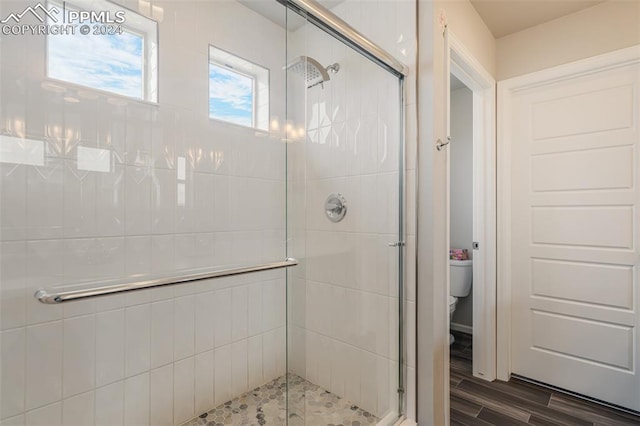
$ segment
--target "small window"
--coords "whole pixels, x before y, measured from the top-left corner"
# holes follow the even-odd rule
[[[56,15],[64,17],[64,22],[75,24],[76,29],[73,33],[61,34],[52,34],[47,37],[47,76],[50,78],[136,99],[157,102],[157,22],[105,0],[76,0],[62,3],[49,2],[49,6],[58,10]],[[113,15],[117,12],[125,17],[122,23],[102,23],[78,17],[77,11],[86,11]],[[81,27],[90,29],[87,34],[80,31]]]
[[[210,118],[262,130],[268,130],[269,110],[269,70],[218,48],[210,46],[209,51],[209,114]]]

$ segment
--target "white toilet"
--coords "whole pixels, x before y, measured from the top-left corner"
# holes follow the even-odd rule
[[[471,290],[473,274],[472,260],[456,260],[450,259],[450,287],[449,306],[450,322],[452,318],[459,298],[468,296]],[[450,344],[454,343],[454,337],[450,333]]]

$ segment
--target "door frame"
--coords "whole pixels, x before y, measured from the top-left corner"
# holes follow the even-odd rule
[[[496,378],[496,238],[496,127],[495,114],[496,100],[495,96],[496,81],[484,68],[455,35],[452,31],[448,31],[448,68],[446,76],[448,82],[450,72],[473,92],[473,240],[480,242],[480,251],[474,251],[473,276],[474,283],[472,287],[473,299],[473,376],[493,382]],[[450,167],[448,154],[447,165],[447,246],[449,246],[450,230]],[[446,116],[450,117],[450,92],[445,93],[447,107]],[[445,370],[449,372],[449,348],[447,344],[445,358]],[[447,268],[446,279],[446,294],[448,299],[450,284],[450,278]],[[447,131],[450,136],[449,117],[447,123]],[[449,315],[447,313],[447,326],[450,327]]]
[[[604,54],[501,81],[497,84],[497,100],[498,106],[497,115],[499,126],[497,145],[497,176],[498,236],[497,307],[497,378],[501,380],[509,380],[511,373],[511,257],[511,163],[511,137],[510,128],[512,99],[520,91],[568,80],[594,73],[622,67],[640,62],[640,44]]]

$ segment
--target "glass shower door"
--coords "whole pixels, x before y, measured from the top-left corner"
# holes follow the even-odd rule
[[[398,244],[402,239],[400,202],[402,170],[401,85],[398,78],[291,11],[288,18],[287,77],[287,116],[289,127],[287,150],[288,254],[300,260],[301,265],[288,271],[288,408],[289,424],[313,425],[393,424],[399,417],[399,283]],[[334,11],[340,15],[345,11],[338,5]]]

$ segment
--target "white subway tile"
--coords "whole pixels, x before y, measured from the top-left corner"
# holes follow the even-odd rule
[[[247,371],[248,384],[248,389],[253,389],[264,384],[262,368],[263,361],[262,340],[262,335],[251,337],[247,340],[248,372]]]
[[[246,285],[241,287],[236,287],[232,289],[232,306],[231,310],[232,318],[232,341],[237,341],[242,339],[246,339],[248,330],[248,289]]]
[[[85,426],[94,424],[94,407],[95,395],[93,391],[85,393],[63,400],[63,405],[62,414],[63,420],[62,424],[66,426]]]
[[[139,290],[127,292],[124,295],[124,306],[129,307],[149,303],[151,300],[153,289],[142,289],[144,290]]]
[[[33,166],[28,169],[27,176],[27,238],[32,239],[57,239],[63,237],[63,160],[48,158],[45,166]]]
[[[318,334],[311,331],[306,331],[305,350],[306,358],[305,373],[304,378],[313,383],[317,383],[319,379],[318,373],[319,363],[319,347]],[[271,379],[274,372],[273,366],[271,368],[271,363],[267,364],[267,349],[271,350],[271,343],[267,342],[267,333],[265,333],[265,338],[263,350],[265,361],[264,360],[265,379]],[[267,376],[267,372],[269,372],[270,376]]]
[[[286,296],[284,282],[281,280],[271,280],[263,283],[263,292],[262,296],[263,302],[262,309],[264,330],[269,330],[284,325],[285,311],[286,307],[285,298]]]
[[[175,266],[174,251],[175,247],[174,240],[174,235],[158,235],[152,237],[152,273],[158,273],[175,272]]]
[[[215,313],[214,320],[214,340],[216,348],[229,344],[231,341],[231,319],[232,311],[231,313],[232,294],[231,289],[223,289],[215,292],[215,305],[214,309]]]
[[[97,313],[114,310],[123,308],[125,305],[125,294],[112,294],[114,295],[105,296],[95,299],[95,312]]]
[[[362,232],[373,233],[378,232],[378,226],[377,213],[378,209],[377,202],[377,176],[374,174],[370,174],[360,176],[360,191],[361,197],[359,207],[356,211],[360,213],[357,218],[358,222],[358,231]]]
[[[376,197],[378,208],[375,215],[377,221],[375,230],[380,233],[393,234],[397,232],[399,220],[398,210],[399,200],[398,188],[399,180],[397,171],[390,173],[381,173],[377,175],[377,192]]]
[[[124,415],[124,422],[125,426],[149,426],[149,408],[150,404],[149,373],[145,373],[140,375],[128,378],[125,382]]]
[[[0,216],[2,220],[0,224],[0,240],[22,240],[26,239],[27,220],[27,171],[29,166],[4,163],[0,165],[0,178],[2,181],[2,189],[0,192]]]
[[[345,345],[345,352],[346,373],[345,380],[345,397],[357,405],[361,404],[360,366],[362,361],[361,356],[361,351],[353,346],[349,345]]]
[[[125,274],[128,276],[140,274],[149,274],[152,269],[152,240],[150,236],[125,237],[125,251],[126,255],[125,264]]]
[[[125,160],[127,164],[131,164],[144,166],[151,163],[152,132],[151,119],[151,106],[143,104],[129,103],[126,108],[125,156]]]
[[[248,336],[254,336],[263,332],[263,312],[262,305],[263,287],[262,282],[250,284],[248,287]]]
[[[28,410],[40,407],[60,400],[62,395],[62,364],[63,342],[63,331],[62,322],[57,321],[34,326],[26,327],[26,406]]]
[[[174,339],[174,359],[179,360],[194,355],[195,351],[195,300],[193,295],[174,299],[174,323],[173,327]]]
[[[214,184],[214,207],[213,215],[214,231],[224,231],[229,230],[230,218],[231,213],[229,205],[230,199],[229,177],[218,174],[219,175],[215,175]]]
[[[26,267],[26,244],[23,242],[2,242],[0,245],[0,252],[2,255],[0,258],[0,324],[2,329],[8,329],[23,326],[26,322],[26,317],[27,297],[33,297],[27,294],[25,287],[26,283],[25,279]]]
[[[197,230],[195,228],[196,216],[194,194],[195,196],[194,173],[192,168],[187,160],[186,172],[183,177],[180,174],[181,164],[178,159],[177,170],[176,198],[175,217],[175,233],[191,233]]]
[[[376,357],[373,353],[366,351],[360,351],[360,379],[361,397],[359,406],[373,414],[377,414],[377,387],[378,383],[377,376],[377,361]]]
[[[95,220],[96,226],[96,235],[101,236],[111,236],[122,235],[125,230],[125,168],[120,165],[114,165],[109,173],[98,173],[96,180],[96,216]]]
[[[276,329],[276,362],[276,374],[278,377],[286,374],[287,370],[287,329],[285,325]]]
[[[62,403],[58,402],[57,403],[40,408],[26,413],[26,424],[30,426],[62,426]]]
[[[25,417],[24,415],[20,415],[0,421],[0,426],[25,426]]]
[[[211,174],[197,173],[196,172],[194,181],[195,187],[195,230],[199,232],[210,232],[215,229],[214,222],[215,201],[214,190],[215,186],[214,181],[217,177]]]
[[[319,334],[317,338],[318,346],[318,380],[316,383],[324,389],[329,389],[331,386],[331,367],[332,369],[331,355],[332,343],[330,338]]]
[[[48,321],[59,320],[62,316],[62,307],[54,305],[46,305],[39,302],[33,297],[28,297],[33,294],[40,288],[47,288],[57,286],[64,283],[63,263],[63,244],[62,240],[44,240],[40,241],[31,241],[27,242],[27,254],[29,261],[29,267],[26,271],[27,287],[27,317],[29,324],[34,324]],[[4,305],[2,309],[4,312]]]
[[[179,424],[195,416],[194,405],[194,383],[195,379],[194,364],[194,357],[190,357],[174,363],[174,423]]]
[[[163,109],[158,110],[156,115],[152,123],[152,133],[151,150],[153,163],[154,167],[161,168],[175,168],[175,129],[174,125],[175,117],[175,112],[168,106]]]
[[[93,389],[95,385],[95,349],[94,316],[83,316],[65,320],[63,323],[64,347],[63,352],[63,397],[66,398]]]
[[[195,356],[195,414],[198,415],[211,409],[214,408],[214,351],[211,350]]]
[[[362,339],[360,327],[361,322],[362,302],[361,292],[349,289],[345,289],[334,287],[332,296],[334,304],[331,308],[333,317],[332,335],[342,341],[358,346]]]
[[[8,418],[23,413],[25,406],[25,342],[25,328],[18,328],[0,333],[0,393],[3,397],[0,401],[0,418]]]
[[[333,339],[331,343],[332,345],[330,354],[331,366],[331,385],[328,389],[333,393],[341,397],[345,397],[345,378],[347,373],[346,356],[346,344]]]
[[[394,323],[389,317],[392,312],[388,309],[388,297],[375,294],[361,292],[362,308],[360,326],[360,332],[361,338],[360,343],[360,347],[370,352],[384,356],[388,356],[390,328]]]
[[[227,345],[216,349],[214,353],[215,376],[214,379],[215,383],[214,387],[215,407],[233,398],[231,390],[232,388],[232,361],[231,346]]]
[[[233,396],[242,394],[248,390],[247,352],[247,340],[242,340],[232,344],[231,347],[232,375],[232,394]]]
[[[124,379],[125,355],[125,312],[123,308],[118,310],[110,311],[96,314],[95,321],[96,347],[96,386],[102,386],[120,380]]]
[[[391,411],[391,408],[396,406],[397,402],[396,403],[397,394],[394,390],[398,388],[397,378],[397,364],[384,357],[376,356],[377,368],[377,381],[376,385],[377,393],[377,408],[376,415],[379,417],[383,417]]]
[[[214,336],[215,316],[214,312],[215,306],[215,299],[214,292],[210,291],[209,292],[201,293],[196,296],[195,303],[195,353],[201,353],[210,350],[214,348]]]
[[[152,194],[152,177],[150,174],[150,169],[146,167],[125,166],[125,231],[127,235],[133,235],[150,234],[152,223],[151,192]]]
[[[125,376],[130,377],[149,370],[150,366],[150,306],[147,304],[126,308],[125,313]]]
[[[173,392],[174,388],[173,381],[173,364],[169,364],[165,366],[151,371],[150,376],[150,424],[154,426],[173,426]]]
[[[176,173],[174,170],[154,169],[151,177],[152,181],[151,188],[152,192],[151,203],[152,208],[151,212],[152,228],[152,232],[156,234],[165,234],[174,232],[175,226],[174,222],[176,215],[176,192],[178,183],[176,177]]]
[[[152,369],[170,363],[174,360],[174,340],[173,336],[174,314],[174,304],[172,300],[168,300],[151,304],[151,354],[150,365]]]
[[[124,424],[124,382],[120,381],[95,390],[95,426],[120,426]]]

